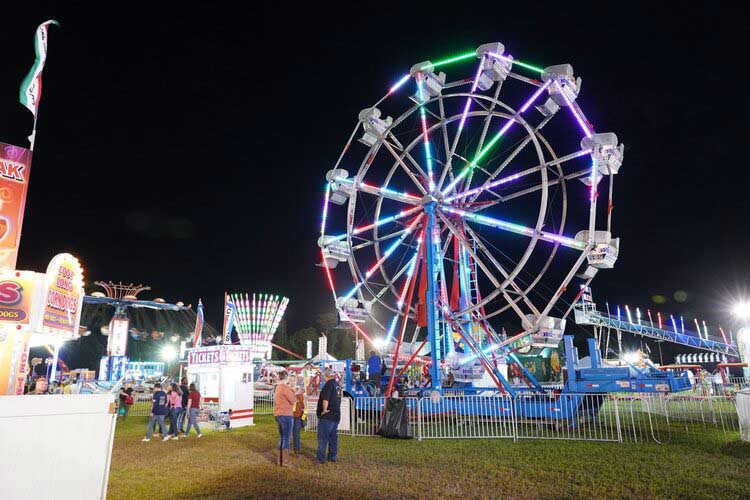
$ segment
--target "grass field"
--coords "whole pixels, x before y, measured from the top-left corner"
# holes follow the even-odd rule
[[[635,444],[527,440],[445,440],[401,441],[369,437],[340,436],[339,463],[319,466],[314,463],[315,433],[303,433],[303,457],[296,459],[292,468],[281,469],[275,465],[277,430],[272,416],[256,417],[256,426],[227,433],[205,433],[200,440],[194,436],[176,441],[162,442],[157,438],[147,443],[140,442],[146,431],[146,418],[131,417],[117,428],[109,482],[109,499],[150,498],[322,498],[490,498],[600,498],[604,497],[633,498],[678,497],[703,498],[750,498],[750,445],[738,442],[726,443],[718,438],[668,444],[645,443]]]

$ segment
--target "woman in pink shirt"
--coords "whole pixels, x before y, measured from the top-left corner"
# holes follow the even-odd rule
[[[182,410],[182,394],[180,388],[176,383],[171,383],[171,389],[167,396],[169,409],[170,421],[170,438],[177,440],[178,438],[178,433],[180,428],[178,420]]]

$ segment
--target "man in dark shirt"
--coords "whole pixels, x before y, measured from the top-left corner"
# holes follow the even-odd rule
[[[324,377],[325,383],[320,393],[318,401],[316,413],[318,417],[318,423],[317,438],[318,442],[317,457],[317,464],[323,464],[326,460],[326,450],[327,452],[327,460],[331,462],[336,462],[338,449],[337,431],[340,418],[340,399],[338,395],[338,387],[330,368],[324,369]]]
[[[164,441],[168,440],[171,436],[167,432],[165,419],[168,412],[167,403],[167,395],[162,389],[161,383],[155,384],[153,393],[151,414],[148,425],[147,435],[142,441],[149,442],[154,429],[155,424],[157,421]]]
[[[370,381],[375,385],[376,395],[380,396],[381,388],[381,378],[382,362],[380,356],[374,351],[370,351],[370,355],[368,361],[368,376]]]

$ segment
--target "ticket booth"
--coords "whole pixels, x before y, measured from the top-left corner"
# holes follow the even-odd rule
[[[215,345],[195,348],[189,351],[187,372],[189,383],[194,383],[203,397],[204,403],[217,405],[219,411],[223,413],[231,410],[230,424],[232,428],[253,425],[254,412],[253,407],[253,359],[257,354],[254,349],[249,346],[235,345]]]

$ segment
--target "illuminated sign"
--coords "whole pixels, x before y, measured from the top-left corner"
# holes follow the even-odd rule
[[[207,367],[212,365],[229,364],[237,364],[250,363],[256,358],[262,356],[261,351],[245,346],[222,345],[216,346],[201,347],[191,350],[188,354],[188,365],[196,367]]]
[[[16,263],[27,192],[32,152],[24,148],[0,143],[0,268],[12,269],[16,268]]]
[[[41,320],[38,331],[42,333],[59,335],[62,339],[77,339],[83,300],[83,272],[79,262],[75,257],[64,252],[54,257],[48,267],[45,280],[44,301]]]
[[[6,270],[0,272],[0,324],[28,325],[31,320],[33,299],[36,279],[36,273],[28,271],[18,271]]]
[[[109,330],[108,346],[109,356],[125,356],[126,354],[127,343],[129,324],[129,320],[126,318],[113,318],[110,323]]]

